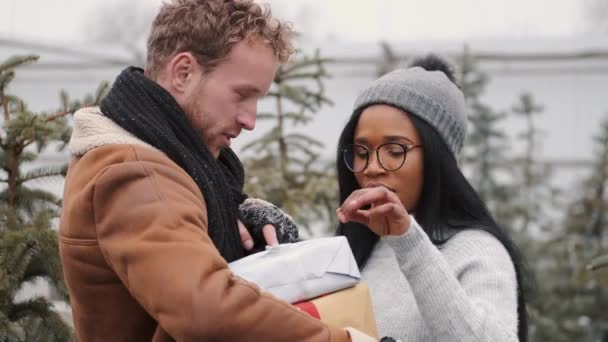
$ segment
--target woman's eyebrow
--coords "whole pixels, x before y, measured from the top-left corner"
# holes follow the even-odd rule
[[[366,138],[356,138],[352,141],[357,144],[361,144],[365,145],[368,141]]]
[[[391,136],[386,136],[384,137],[384,141],[389,142],[395,142],[404,141],[404,140],[410,143],[413,143],[413,141],[407,137],[406,136],[394,135],[389,135]]]
[[[383,142],[401,142],[405,141],[409,143],[414,143],[412,140],[404,136],[396,135],[389,135],[383,137]],[[364,145],[368,143],[368,139],[367,138],[359,137],[361,138],[356,138],[354,139],[354,143],[360,144]]]

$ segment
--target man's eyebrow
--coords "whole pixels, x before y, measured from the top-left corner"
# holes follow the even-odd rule
[[[263,91],[260,89],[254,86],[246,85],[242,86],[237,86],[236,89],[239,92],[245,93],[247,95],[265,95]]]

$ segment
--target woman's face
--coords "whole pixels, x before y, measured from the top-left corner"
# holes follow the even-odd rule
[[[355,130],[353,143],[366,146],[370,152],[368,165],[363,171],[355,174],[356,180],[361,188],[384,186],[396,194],[404,206],[410,213],[414,212],[418,202],[423,184],[423,148],[419,147],[409,150],[402,166],[394,171],[387,171],[379,164],[376,151],[379,146],[386,143],[397,143],[405,145],[420,145],[421,141],[417,131],[408,114],[401,110],[388,105],[374,105],[366,108],[362,113]],[[386,158],[399,158],[396,149],[393,153],[389,152]]]

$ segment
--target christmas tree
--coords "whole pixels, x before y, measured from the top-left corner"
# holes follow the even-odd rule
[[[16,68],[38,61],[38,56],[14,56],[0,64],[0,100],[3,116],[3,127],[0,138],[0,182],[4,184],[0,196],[0,341],[66,341],[72,338],[71,329],[54,310],[50,301],[43,297],[31,298],[18,302],[14,299],[24,284],[39,278],[45,279],[63,299],[67,301],[67,292],[63,282],[58,250],[57,234],[53,227],[53,220],[58,218],[61,202],[54,193],[35,188],[32,184],[37,181],[51,177],[64,177],[68,165],[39,166],[37,159],[42,153],[53,148],[64,149],[71,133],[67,116],[81,106],[98,104],[108,85],[102,83],[95,96],[89,96],[82,101],[71,101],[65,92],[61,92],[62,108],[51,113],[37,113],[30,110],[22,99],[8,92],[10,83],[14,79]]]
[[[313,57],[304,56],[287,65],[280,67],[274,80],[272,89],[268,96],[274,104],[275,111],[258,114],[258,119],[273,122],[272,128],[261,137],[245,146],[242,151],[250,155],[244,158],[244,164],[247,171],[246,191],[249,195],[265,199],[279,206],[292,216],[301,227],[308,228],[316,221],[334,220],[334,212],[337,201],[337,188],[333,164],[322,160],[320,154],[324,145],[312,137],[297,132],[294,127],[309,124],[323,105],[332,104],[326,96],[323,81],[329,76],[325,69],[326,59],[321,58],[318,50]]]
[[[461,61],[460,70],[461,89],[464,94],[469,115],[468,120],[469,125],[463,154],[464,158],[463,162],[464,168],[468,173],[469,180],[500,224],[510,226],[510,212],[511,208],[509,201],[512,197],[513,190],[507,183],[504,176],[507,171],[505,160],[507,159],[508,137],[503,131],[501,125],[506,117],[506,113],[494,110],[480,99],[488,81],[488,76],[480,70],[476,58],[470,53],[469,48],[465,46]]]

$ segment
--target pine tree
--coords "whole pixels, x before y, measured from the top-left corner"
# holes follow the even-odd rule
[[[534,123],[534,117],[542,113],[543,107],[535,103],[533,96],[529,93],[522,93],[518,99],[518,103],[513,106],[512,111],[518,116],[525,120],[526,127],[525,131],[519,134],[518,138],[524,141],[525,146],[524,155],[516,160],[517,164],[522,166],[517,168],[519,174],[514,176],[519,179],[518,204],[518,215],[521,219],[519,230],[527,232],[531,223],[542,217],[541,204],[543,201],[549,199],[539,193],[539,187],[543,185],[549,170],[541,166],[536,159],[536,155],[538,152],[538,143],[539,133],[537,128]]]
[[[320,154],[324,144],[313,138],[297,132],[294,127],[308,124],[323,105],[332,104],[326,96],[323,81],[329,76],[324,66],[327,61],[317,51],[312,58],[304,56],[287,65],[280,67],[273,82],[273,87],[268,96],[274,103],[276,111],[258,114],[258,119],[274,122],[273,127],[260,138],[243,147],[243,152],[250,154],[244,158],[244,164],[247,171],[246,190],[249,195],[262,198],[277,205],[293,216],[297,223],[305,228],[310,228],[313,223],[320,220],[325,221],[333,219],[335,205],[337,201],[337,185],[335,180],[333,163],[322,161]]]
[[[597,145],[594,167],[591,175],[581,183],[580,188],[574,191],[580,195],[567,207],[564,223],[561,230],[553,235],[551,239],[538,247],[544,256],[537,264],[536,270],[539,281],[539,292],[534,304],[536,310],[533,314],[536,325],[533,337],[539,341],[579,341],[589,337],[590,333],[602,335],[606,339],[608,323],[608,287],[606,287],[606,274],[592,272],[589,266],[594,258],[606,252],[608,248],[608,230],[606,226],[606,216],[608,212],[606,189],[608,185],[608,117],[601,126],[601,132],[595,139]]]
[[[57,234],[52,228],[52,220],[58,217],[61,201],[53,193],[30,187],[31,182],[51,177],[63,177],[67,169],[66,165],[27,167],[35,162],[40,154],[53,147],[61,150],[66,146],[71,131],[66,116],[84,104],[93,105],[98,103],[108,87],[106,83],[101,85],[95,97],[89,96],[83,101],[71,101],[65,92],[61,92],[62,108],[52,114],[32,112],[20,98],[7,92],[9,84],[15,78],[15,69],[38,60],[38,56],[15,56],[0,64],[0,99],[3,115],[3,127],[0,138],[0,182],[5,184],[0,194],[0,341],[68,341],[71,337],[71,329],[52,308],[52,304],[46,298],[40,297],[20,302],[15,302],[15,297],[23,284],[38,278],[46,279],[66,301],[67,291],[63,282],[58,250]]]
[[[608,252],[608,115],[600,126],[601,132],[594,139],[596,143],[595,159],[592,176],[583,184],[586,189],[586,195],[578,204],[578,210],[573,209],[574,215],[570,216],[569,225],[584,229],[580,231],[587,235],[593,242],[596,246],[590,253],[597,254],[587,265],[587,270],[595,270],[601,283],[608,290]]]
[[[377,66],[376,77],[380,77],[387,73],[391,72],[397,68],[399,64],[399,59],[392,47],[387,41],[380,42],[381,52],[381,56],[379,62]]]
[[[542,133],[536,126],[534,119],[543,113],[543,106],[536,103],[532,94],[528,93],[522,93],[517,102],[512,108],[513,113],[525,121],[525,129],[517,135],[517,139],[523,143],[524,150],[521,156],[514,158],[512,164],[513,180],[513,187],[517,189],[511,202],[513,202],[514,230],[524,235],[519,242],[532,247],[533,238],[530,234],[538,237],[538,233],[549,232],[558,226],[556,219],[558,215],[557,209],[565,204],[559,203],[560,197],[560,191],[550,184],[553,171],[551,167],[537,158],[541,152],[539,144]]]
[[[511,220],[509,200],[514,190],[508,186],[503,178],[506,171],[506,152],[508,145],[508,138],[500,128],[503,121],[506,117],[506,113],[496,111],[481,101],[481,96],[488,82],[488,76],[478,69],[478,64],[474,56],[470,53],[469,48],[465,46],[461,62],[460,74],[461,84],[469,114],[469,132],[465,142],[464,159],[464,168],[468,171],[470,181],[490,210],[501,224],[509,225]]]
[[[523,153],[512,160],[512,185],[514,189],[511,211],[512,235],[517,245],[525,256],[529,269],[527,285],[537,285],[538,275],[543,273],[543,269],[554,256],[550,253],[551,249],[547,250],[540,239],[542,235],[553,234],[558,226],[550,217],[557,215],[549,210],[556,209],[558,205],[555,200],[557,192],[550,184],[551,174],[550,168],[538,160],[537,156],[540,152],[539,144],[541,132],[535,125],[534,118],[542,114],[543,107],[537,104],[531,93],[522,93],[519,97],[517,102],[512,108],[513,113],[525,121],[525,129],[515,137],[524,144]],[[527,305],[531,335],[541,341],[545,338],[548,331],[553,331],[557,323],[541,314],[542,302],[554,300],[550,297],[538,300],[540,294],[535,286],[528,286],[528,298],[535,299],[528,301]]]

